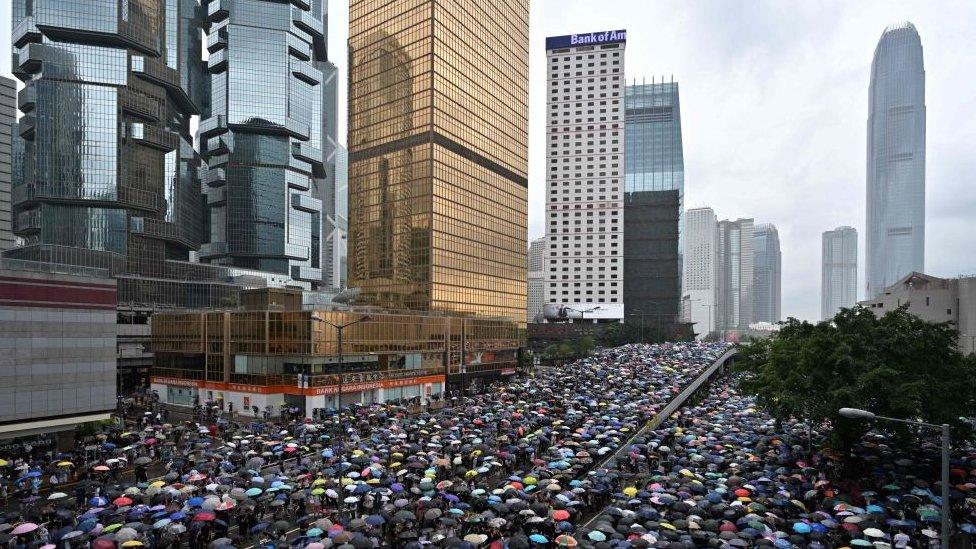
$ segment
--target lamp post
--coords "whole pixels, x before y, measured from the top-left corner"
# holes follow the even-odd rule
[[[939,425],[910,420],[880,416],[865,410],[853,408],[841,408],[838,413],[844,418],[859,420],[882,420],[896,422],[940,431],[942,447],[941,480],[941,547],[947,549],[949,545],[950,534],[949,529],[950,512],[949,507],[949,470],[950,448],[950,429],[948,424]]]
[[[337,403],[337,409],[341,414],[342,404],[341,400],[343,391],[344,368],[343,355],[343,330],[348,327],[371,319],[370,315],[367,314],[356,320],[344,324],[338,325],[328,321],[315,315],[311,316],[312,320],[326,324],[336,329],[337,333],[338,357],[338,366],[339,374]],[[340,428],[340,437],[344,436],[343,435]]]

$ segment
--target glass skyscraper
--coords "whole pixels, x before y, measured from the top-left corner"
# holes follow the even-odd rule
[[[683,244],[682,231],[684,180],[683,150],[678,83],[670,82],[632,84],[626,87],[625,100],[626,115],[624,209],[624,302],[628,316],[641,315],[657,322],[673,322],[678,316],[682,294],[682,260]]]
[[[349,287],[360,288],[362,302],[400,309],[435,310],[525,319],[526,300],[528,49],[528,0],[480,2],[473,0],[352,0],[350,4],[349,151]]]
[[[754,301],[753,312],[753,318],[755,322],[762,322],[775,323],[782,320],[781,299],[782,257],[778,232],[777,228],[771,224],[757,224],[753,230],[753,251],[754,255],[753,266],[754,275],[753,294]]]
[[[324,0],[282,3],[259,0],[208,0],[207,5],[207,64],[211,80],[211,107],[200,124],[201,146],[209,166],[206,190],[209,213],[209,241],[201,250],[200,258],[211,263],[281,273],[315,286],[321,284],[322,186],[329,183],[323,151],[327,145],[323,105],[330,92],[325,90],[323,71],[332,69],[326,58]]]
[[[925,131],[926,127],[925,82],[922,44],[913,24],[906,22],[886,28],[877,45],[872,63],[869,93],[869,115],[867,127],[867,163],[866,262],[867,300],[880,295],[886,288],[911,271],[924,271],[925,219]]]
[[[26,84],[17,101],[22,114],[15,140],[16,161],[12,196],[15,232],[26,244],[8,253],[19,258],[110,269],[117,278],[120,303],[200,305],[222,300],[230,288],[219,284],[179,285],[176,279],[216,280],[211,272],[189,273],[194,267],[179,263],[204,240],[200,177],[201,159],[194,149],[189,120],[210,103],[203,82],[199,28],[204,12],[194,0],[125,0],[117,2],[74,0],[13,0],[13,73]]]
[[[857,301],[857,231],[851,227],[839,227],[822,234],[822,296],[821,318],[825,320],[832,318],[843,307],[853,307]]]

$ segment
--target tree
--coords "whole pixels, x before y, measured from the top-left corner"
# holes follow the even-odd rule
[[[928,323],[900,308],[879,318],[866,308],[842,309],[832,320],[815,324],[791,318],[769,338],[752,342],[744,348],[739,365],[753,374],[744,381],[744,389],[757,395],[759,405],[780,421],[791,417],[831,426],[832,443],[839,449],[847,449],[875,424],[840,418],[837,412],[842,407],[862,408],[880,415],[918,420],[936,424],[949,423],[953,430],[953,442],[957,444],[973,438],[973,428],[959,417],[971,414],[976,407],[976,357],[962,355],[957,349],[957,332],[949,323]],[[905,444],[912,438],[906,426],[886,422],[875,425],[897,435],[896,441]]]

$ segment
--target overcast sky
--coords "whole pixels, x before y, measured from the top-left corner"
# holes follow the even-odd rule
[[[826,0],[809,1],[679,0],[531,0],[530,179],[529,236],[535,238],[544,233],[545,36],[624,28],[628,30],[626,69],[628,78],[674,77],[680,86],[686,177],[686,207],[711,206],[722,220],[746,217],[778,226],[783,250],[783,314],[812,320],[820,317],[820,233],[840,225],[853,225],[859,232],[859,291],[863,295],[866,124],[870,62],[877,41],[886,25],[907,19],[916,25],[923,44],[926,73],[927,135],[927,209],[926,271],[941,277],[976,272],[973,234],[976,230],[976,30],[976,2],[969,0],[910,1]],[[345,70],[348,1],[330,0],[329,57]],[[0,30],[0,49],[9,49],[9,14]],[[9,57],[0,55],[3,73],[9,72]],[[10,14],[10,0],[0,0],[0,9]],[[341,113],[340,128],[345,128],[345,112]]]

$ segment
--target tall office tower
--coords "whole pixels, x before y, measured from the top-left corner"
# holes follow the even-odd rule
[[[13,185],[14,229],[26,246],[9,251],[19,258],[105,268],[117,277],[120,303],[180,303],[187,294],[176,280],[186,273],[173,270],[185,268],[165,260],[187,259],[189,251],[197,249],[204,234],[199,173],[201,162],[194,149],[189,120],[208,100],[199,85],[201,80],[199,25],[205,11],[193,0],[132,0],[125,2],[69,2],[61,0],[13,0],[13,73],[26,84],[19,94],[19,108],[24,114],[18,124],[19,169]]]
[[[781,293],[782,289],[781,280],[782,258],[778,231],[774,224],[759,224],[754,227],[753,237],[754,301],[753,318],[755,322],[775,323],[782,320],[781,301]]]
[[[15,80],[0,76],[0,252],[13,247],[15,242],[12,222],[11,196],[13,161],[13,133],[16,127],[17,93]]]
[[[830,231],[825,231],[822,236],[822,271],[821,318],[825,320],[832,318],[842,308],[853,307],[857,301],[857,231],[851,227],[843,226]]]
[[[330,287],[338,289],[345,288],[347,283],[347,246],[348,224],[348,154],[346,148],[341,145],[337,145],[335,153],[334,168],[334,183],[330,209],[325,216],[324,249],[328,254],[323,260],[324,279],[329,281]],[[327,207],[323,201],[323,211]]]
[[[625,101],[626,114],[624,208],[624,266],[623,297],[628,316],[647,316],[644,320],[662,324],[673,324],[678,317],[682,292],[682,239],[681,234],[684,182],[684,168],[678,83],[672,82],[634,84],[626,86]]]
[[[718,222],[716,314],[717,324],[716,329],[720,331],[733,330],[746,330],[754,318],[754,260],[753,241],[754,223],[752,219],[740,219],[733,221],[725,220]]]
[[[546,237],[541,237],[530,242],[528,260],[527,291],[527,322],[532,322],[543,313],[545,301],[545,284],[544,273],[546,242]]]
[[[340,246],[344,246],[345,242],[339,238],[344,236],[338,225],[337,205],[339,198],[337,186],[339,177],[338,157],[342,146],[338,142],[338,102],[337,97],[339,77],[338,69],[333,63],[324,64],[322,89],[324,113],[322,117],[324,172],[326,173],[325,184],[320,187],[322,206],[321,265],[323,287],[337,290],[343,287],[337,260]]]
[[[883,293],[884,289],[908,273],[924,271],[925,218],[925,133],[926,127],[925,82],[922,44],[913,24],[907,22],[885,28],[876,48],[872,64],[869,92],[869,114],[867,128],[866,298],[871,299]]]
[[[350,1],[349,156],[349,286],[361,288],[360,301],[400,309],[427,309],[524,319],[526,304],[528,49],[528,0],[481,2],[471,0],[354,0]]]
[[[624,318],[624,211],[625,87],[624,66],[626,31],[613,31],[552,37],[546,38],[548,83],[547,102],[546,222],[548,239],[545,278],[547,307],[588,322],[601,319],[616,321]]]
[[[684,232],[686,247],[683,259],[683,299],[687,304],[687,314],[685,320],[693,323],[693,328],[699,339],[716,330],[716,305],[718,254],[718,221],[713,209],[705,207],[689,209],[684,216],[685,227]]]
[[[201,147],[209,165],[206,190],[209,213],[210,239],[199,255],[205,262],[284,274],[313,287],[321,285],[322,186],[328,184],[324,152],[329,145],[323,122],[326,113],[323,69],[328,70],[324,29],[325,11],[324,0],[279,3],[260,0],[209,0],[206,30],[212,107],[200,123]]]

